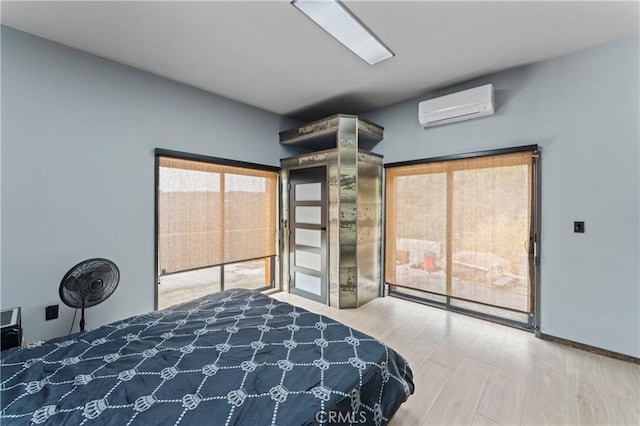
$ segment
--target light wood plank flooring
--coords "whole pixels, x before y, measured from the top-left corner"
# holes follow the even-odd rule
[[[640,425],[640,365],[622,361],[535,338],[531,333],[391,297],[377,299],[358,309],[337,310],[291,294],[277,293],[272,297],[333,318],[383,341],[407,358],[414,373],[415,393],[400,407],[390,425]]]

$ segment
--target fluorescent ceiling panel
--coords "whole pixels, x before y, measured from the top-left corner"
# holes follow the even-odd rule
[[[293,0],[292,4],[342,44],[369,64],[372,65],[394,56],[372,33],[338,2],[333,0]]]

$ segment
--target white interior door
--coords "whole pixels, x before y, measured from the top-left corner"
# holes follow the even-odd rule
[[[293,170],[289,171],[290,183],[289,193],[290,241],[290,271],[290,288],[291,292],[323,303],[327,303],[327,235],[327,215],[326,166]]]

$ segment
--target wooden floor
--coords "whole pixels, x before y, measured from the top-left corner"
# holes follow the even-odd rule
[[[337,310],[288,293],[276,293],[273,297],[333,318],[383,341],[407,358],[414,373],[415,393],[401,407],[391,421],[391,425],[588,425],[640,425],[640,365],[609,358],[536,338],[530,333],[407,301],[389,297],[377,299],[358,309]]]

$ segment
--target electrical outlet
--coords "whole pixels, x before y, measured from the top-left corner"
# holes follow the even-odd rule
[[[51,305],[46,307],[45,314],[45,320],[49,321],[50,320],[57,319],[59,315],[59,305],[55,304],[57,305]]]
[[[574,232],[577,233],[584,233],[585,231],[585,225],[583,221],[575,221],[574,224]]]

